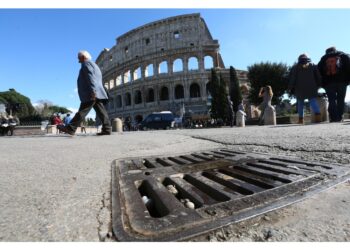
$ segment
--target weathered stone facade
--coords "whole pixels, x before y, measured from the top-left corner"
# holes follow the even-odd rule
[[[110,49],[105,49],[101,52],[96,61],[102,70],[104,82],[110,94],[110,102],[108,106],[109,115],[111,119],[118,117],[125,118],[130,117],[132,121],[139,122],[147,115],[153,112],[169,110],[178,115],[181,108],[185,107],[186,113],[199,114],[208,114],[208,99],[207,86],[210,76],[210,70],[213,66],[218,69],[229,84],[229,69],[225,69],[223,61],[219,52],[219,41],[213,39],[204,20],[197,14],[190,14],[167,18],[162,20],[150,23],[132,30],[117,38],[117,44]],[[239,80],[241,84],[247,83],[246,72],[237,70]]]

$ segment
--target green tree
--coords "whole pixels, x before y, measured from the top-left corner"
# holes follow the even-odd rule
[[[228,112],[227,97],[228,93],[227,90],[227,86],[221,74],[218,76],[214,68],[211,71],[211,78],[208,84],[209,91],[212,97],[211,110],[211,117],[215,119],[220,119],[227,120],[228,116]]]
[[[95,120],[91,118],[87,118],[86,122],[87,126],[94,126],[95,124]]]
[[[63,114],[67,113],[71,113],[72,111],[64,107],[59,106],[55,105],[51,102],[47,100],[39,100],[37,105],[35,107],[36,110],[39,115],[43,117],[48,117],[55,113],[59,113]]]
[[[223,119],[223,121],[227,122],[229,118],[229,112],[228,99],[227,101],[228,95],[228,88],[226,83],[224,80],[224,79],[220,73],[219,79],[219,83],[218,100],[219,104],[218,113],[219,118]]]
[[[2,102],[12,109],[13,114],[17,115],[19,118],[28,116],[35,115],[35,110],[31,103],[30,99],[27,97],[19,93],[14,89],[9,89],[9,91],[1,92],[0,93],[0,102]]]
[[[259,104],[262,100],[258,96],[260,88],[269,85],[272,87],[273,94],[272,104],[277,104],[281,102],[285,93],[287,89],[288,84],[286,76],[288,71],[288,66],[282,63],[260,62],[262,63],[254,64],[248,67],[248,78],[250,82],[251,86],[249,96],[249,100],[254,104]]]
[[[55,105],[51,106],[50,105],[49,110],[53,113],[60,113],[62,114],[71,113],[73,112],[68,109],[67,108]]]
[[[234,67],[231,66],[230,69],[230,96],[231,100],[233,103],[233,108],[234,112],[237,112],[238,110],[238,106],[241,104],[242,100],[242,95],[238,80],[237,73]]]
[[[219,106],[218,99],[219,79],[214,68],[212,68],[211,71],[211,78],[208,84],[209,91],[211,95],[212,98],[211,103],[211,109],[210,113],[211,117],[215,119],[219,118],[218,115],[218,110]]]

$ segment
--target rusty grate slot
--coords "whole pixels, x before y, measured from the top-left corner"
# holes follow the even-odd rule
[[[144,158],[136,158],[117,160],[113,162],[112,191],[112,211],[113,231],[117,239],[121,241],[166,241],[183,240],[223,226],[240,221],[303,199],[308,196],[336,184],[349,178],[349,167],[335,164],[321,164],[283,157],[234,151],[230,149],[223,148],[210,151],[193,152],[185,155],[175,155],[164,157],[159,156]]]
[[[292,163],[308,166],[315,167],[319,167],[327,169],[332,169],[332,167],[322,164],[304,163],[306,162],[295,160],[286,159],[276,158],[271,158],[271,160],[275,160],[288,163]]]

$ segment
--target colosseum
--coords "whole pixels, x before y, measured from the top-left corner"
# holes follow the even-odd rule
[[[103,81],[110,94],[110,101],[108,105],[108,111],[111,119],[118,117],[124,119],[128,119],[137,124],[150,113],[161,111],[172,111],[175,115],[180,116],[184,113],[193,117],[207,116],[210,105],[210,96],[207,90],[207,84],[210,78],[210,69],[214,67],[222,74],[227,83],[229,83],[229,68],[226,69],[219,51],[220,46],[218,40],[213,39],[203,18],[198,14],[186,14],[188,15],[175,16],[150,23],[129,31],[116,39],[116,45],[109,49],[104,49],[97,58],[96,62],[100,67],[103,74]],[[236,70],[240,84],[247,83],[246,71]]]

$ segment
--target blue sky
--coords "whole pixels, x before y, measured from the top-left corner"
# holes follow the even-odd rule
[[[316,64],[327,47],[335,45],[338,49],[350,53],[350,38],[349,25],[350,9],[0,9],[0,35],[1,39],[0,54],[0,91],[5,91],[12,88],[29,97],[33,104],[39,100],[49,100],[55,104],[73,109],[78,109],[80,103],[76,90],[76,80],[80,66],[76,57],[78,51],[84,49],[90,51],[94,60],[104,48],[110,48],[115,45],[115,41],[117,37],[132,29],[150,22],[171,16],[192,13],[200,13],[206,22],[214,39],[218,39],[221,46],[221,53],[226,67],[233,66],[238,69],[245,69],[250,65],[261,61],[280,62],[290,65],[294,63],[299,54],[306,52]]]

